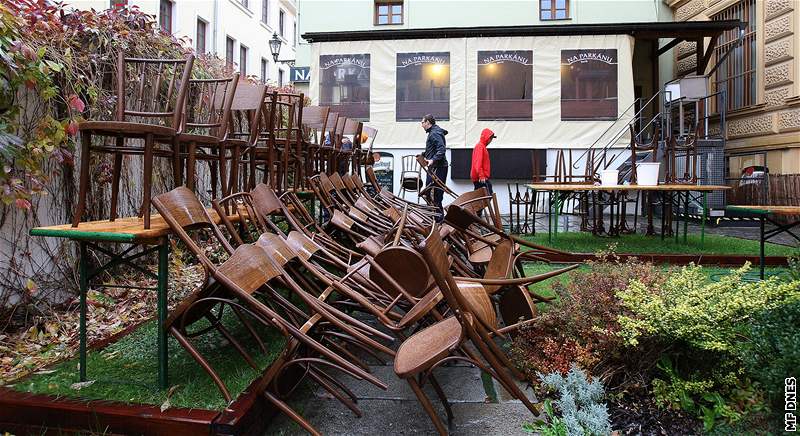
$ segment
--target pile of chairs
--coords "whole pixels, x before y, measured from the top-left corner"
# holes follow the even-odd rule
[[[436,179],[433,183],[452,197],[442,224],[437,224],[436,207],[408,202],[379,186],[370,165],[364,168],[367,184],[361,178],[362,165],[371,156],[360,148],[378,132],[321,107],[304,106],[304,96],[270,91],[263,85],[239,81],[238,75],[222,78],[192,78],[193,59],[132,59],[119,55],[116,74],[117,111],[112,121],[87,121],[80,124],[82,145],[79,202],[73,225],[78,226],[86,207],[92,155],[104,153],[113,156],[111,221],[116,218],[123,156],[142,155],[144,188],[140,214],[149,229],[151,204],[207,275],[204,281],[169,312],[165,328],[215,383],[226,402],[234,401],[227,384],[195,344],[198,337],[216,331],[227,339],[244,361],[272,381],[260,395],[313,435],[319,431],[285,402],[298,385],[286,386],[294,373],[324,389],[360,417],[355,394],[337,376],[342,374],[383,389],[389,386],[368,371],[367,360],[393,360],[396,376],[408,382],[440,434],[448,431],[421,387],[429,381],[451,421],[454,415],[433,370],[456,360],[469,362],[491,376],[533,413],[539,413],[515,382],[525,380],[497,343],[536,318],[537,305],[551,300],[528,290],[529,285],[571,270],[575,265],[528,277],[523,263],[544,260],[546,255],[561,252],[527,242],[502,230],[496,197],[481,189],[458,196]],[[266,369],[258,367],[253,355],[268,350],[256,326],[281,334],[287,340],[282,356]],[[151,198],[154,157],[167,158],[172,165],[175,189]],[[211,209],[203,205],[196,192],[197,160],[209,163],[212,181]],[[324,211],[322,222],[306,209],[299,192],[310,190]],[[111,138],[113,144],[93,142],[94,137]],[[231,329],[232,321],[245,328]],[[250,350],[243,343],[259,344]]]
[[[268,89],[266,85],[240,81],[238,74],[219,78],[193,77],[194,58],[190,55],[183,59],[151,59],[129,58],[119,53],[114,74],[116,108],[111,119],[83,121],[79,125],[81,145],[78,203],[73,215],[73,227],[77,227],[84,217],[92,186],[92,167],[102,155],[109,155],[112,162],[110,220],[117,219],[122,168],[125,156],[142,156],[142,196],[139,209],[145,228],[150,228],[154,158],[167,158],[172,170],[172,183],[166,183],[166,190],[183,185],[194,191],[197,187],[197,161],[206,161],[209,166],[212,198],[254,188],[257,183],[266,183],[278,191],[307,190],[308,177],[320,171],[359,172],[367,152],[361,149],[362,143],[375,140],[375,129],[365,129],[361,122],[341,116],[325,107],[307,105],[303,94],[283,93]]]
[[[225,382],[192,343],[198,329],[193,324],[204,319],[216,329],[231,342],[246,362],[256,368],[251,350],[247,350],[223,323],[222,311],[228,307],[247,328],[247,334],[257,336],[254,323],[278,330],[287,339],[284,360],[262,371],[271,371],[271,383],[262,395],[311,434],[318,434],[314,426],[284,402],[296,386],[286,387],[282,377],[288,369],[301,368],[305,378],[330,393],[357,416],[362,416],[353,393],[332,370],[387,390],[387,383],[368,372],[367,360],[393,360],[396,376],[408,382],[441,435],[448,431],[421,386],[429,382],[442,403],[449,422],[453,417],[447,398],[434,375],[435,368],[457,360],[466,361],[486,372],[534,413],[538,411],[514,380],[525,380],[496,341],[507,337],[535,318],[538,304],[551,300],[528,290],[529,285],[568,271],[575,265],[531,277],[525,276],[524,261],[543,261],[543,255],[557,252],[507,234],[498,223],[497,199],[482,189],[459,196],[448,207],[444,225],[434,222],[434,209],[403,200],[375,184],[365,185],[357,175],[327,174],[323,170],[308,181],[329,219],[318,223],[293,190],[280,191],[264,183],[212,200],[212,209],[207,209],[187,186],[154,197],[153,205],[207,273],[207,280],[169,314],[166,329],[206,371],[227,401],[233,400]],[[222,261],[210,258],[208,252],[223,252]]]

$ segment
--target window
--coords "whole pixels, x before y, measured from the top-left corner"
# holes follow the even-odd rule
[[[540,20],[544,21],[551,20],[562,20],[569,19],[569,0],[540,0]]]
[[[478,120],[532,120],[533,110],[532,90],[533,74],[533,52],[529,50],[519,51],[478,51]]]
[[[284,71],[283,69],[279,69],[278,74],[278,85],[279,87],[283,87],[284,85]]]
[[[126,0],[110,0],[109,4],[109,8],[112,9],[122,9],[126,7],[127,7],[128,1]]]
[[[711,20],[737,20],[747,23],[742,36],[742,43],[737,45],[740,31],[738,27],[724,32],[719,36],[715,50],[715,59],[720,59],[733,46],[732,51],[719,65],[714,74],[713,83],[713,93],[725,91],[727,99],[727,110],[729,111],[748,107],[756,103],[757,95],[757,86],[755,68],[757,64],[756,57],[756,0],[743,0],[731,7],[713,16]],[[721,94],[716,102],[717,112],[722,102]]]
[[[293,47],[296,47],[297,43],[298,36],[297,33],[297,24],[295,20],[293,23],[293,36],[292,43]]]
[[[268,62],[265,58],[261,58],[261,79],[262,83],[267,83],[268,75]]]
[[[240,43],[239,63],[239,67],[240,75],[243,77],[247,75],[247,69],[248,51],[248,47]]]
[[[233,65],[234,49],[235,44],[235,40],[230,37],[226,37],[226,64],[230,67],[234,66]]]
[[[403,24],[403,2],[381,1],[375,1],[374,22],[375,25],[384,25]]]
[[[249,4],[248,0],[239,0],[242,6],[245,6],[243,7],[248,8]]]
[[[363,120],[369,120],[370,82],[370,54],[345,54],[343,55],[321,55],[319,60],[320,72],[320,105],[329,106],[333,112],[337,112],[342,116]]]
[[[166,32],[170,34],[172,33],[173,2],[167,0],[160,0],[159,19],[159,24],[161,29]]]
[[[268,18],[269,0],[262,0],[261,20],[264,24],[268,24]]]
[[[285,13],[282,9],[280,10],[279,11],[279,19],[278,23],[279,33],[280,36],[284,37],[284,25]]]
[[[206,51],[206,39],[207,23],[198,17],[197,21],[196,38],[196,50],[198,54],[204,54]]]
[[[561,50],[561,120],[615,120],[617,116],[617,49],[601,49],[599,50]]]
[[[449,120],[450,54],[447,52],[435,53],[430,52],[426,53],[397,53],[396,92],[396,121],[418,121],[422,115],[430,113],[438,120]]]

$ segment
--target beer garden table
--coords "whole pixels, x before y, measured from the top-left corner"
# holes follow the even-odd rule
[[[782,233],[787,233],[800,242],[800,236],[792,232],[792,228],[800,225],[800,220],[793,221],[783,224],[776,221],[769,216],[791,216],[800,215],[800,206],[779,206],[757,205],[730,205],[725,209],[729,211],[744,212],[758,216],[760,223],[760,252],[759,256],[760,270],[760,278],[763,279],[765,274],[765,244],[767,240]],[[776,226],[775,228],[767,231],[766,226],[767,221]]]
[[[617,194],[638,191],[653,192],[661,195],[664,199],[663,204],[672,204],[675,194],[679,196],[677,205],[680,209],[680,195],[686,194],[684,209],[688,211],[688,203],[691,192],[698,192],[702,195],[701,244],[704,243],[705,225],[708,210],[707,201],[707,196],[709,192],[731,189],[727,186],[711,185],[667,184],[650,186],[644,185],[597,185],[585,183],[566,184],[554,183],[538,183],[526,185],[535,191],[549,192],[549,207],[548,238],[550,242],[557,234],[558,214],[565,198],[576,192],[608,192],[611,197],[611,220],[610,229],[614,226],[613,219],[614,204]],[[652,211],[648,210],[648,234],[652,228]],[[687,242],[688,224],[688,217],[684,222],[684,242]],[[662,223],[661,236],[663,240],[665,232],[664,219],[662,215]],[[679,232],[675,231],[676,242]],[[602,224],[602,213],[599,219]],[[614,235],[614,230],[609,234]]]
[[[29,231],[31,236],[64,238],[79,243],[79,282],[80,294],[79,343],[80,381],[87,381],[87,328],[86,324],[87,308],[87,292],[92,280],[102,273],[118,266],[125,265],[157,281],[156,288],[148,287],[111,284],[101,284],[97,287],[155,290],[157,294],[157,316],[158,322],[157,347],[158,369],[157,373],[158,385],[163,389],[168,388],[168,375],[167,334],[164,326],[167,316],[169,235],[172,231],[160,215],[152,215],[150,229],[144,229],[143,218],[133,217],[119,218],[114,221],[105,220],[80,223],[76,228],[68,224],[34,228]],[[94,269],[90,269],[88,263],[89,248],[110,257],[108,261]],[[154,253],[158,254],[158,266],[155,274],[136,261]],[[128,245],[128,247],[120,251],[101,246],[102,242]],[[210,216],[218,221],[217,213],[210,209]],[[235,214],[229,218],[238,222],[239,215]]]

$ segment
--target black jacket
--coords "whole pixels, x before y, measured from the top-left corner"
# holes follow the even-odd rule
[[[446,159],[446,143],[445,136],[448,132],[437,125],[433,125],[426,131],[428,134],[426,142],[426,149],[422,156],[425,158],[433,161],[430,167],[441,167],[449,165]]]

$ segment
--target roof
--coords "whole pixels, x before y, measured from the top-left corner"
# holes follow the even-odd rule
[[[746,23],[735,20],[719,21],[652,22],[636,23],[616,23],[549,25],[519,26],[466,27],[454,27],[415,29],[373,30],[332,32],[310,32],[303,34],[302,38],[311,43],[348,41],[419,39],[495,37],[530,36],[593,35],[607,35],[628,34],[640,39],[677,38],[685,40],[692,40],[708,37],[715,37],[724,31],[743,27]]]

